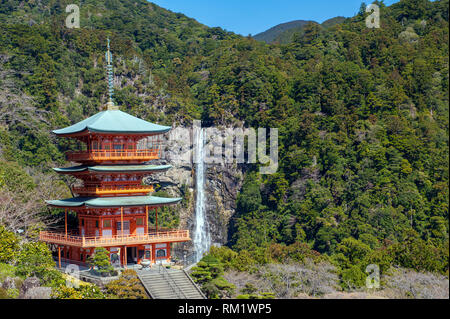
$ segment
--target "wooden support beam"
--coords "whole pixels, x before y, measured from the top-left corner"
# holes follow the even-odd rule
[[[65,232],[66,238],[68,233],[67,226],[67,208],[65,208]]]
[[[123,236],[123,207],[121,207],[121,236]]]
[[[167,261],[170,262],[171,256],[171,243],[167,243],[166,246],[167,244],[166,248],[167,246],[167,254],[166,258],[167,256]]]
[[[124,268],[127,269],[127,254],[126,250],[127,252],[126,246],[124,246]]]
[[[157,209],[159,208],[155,207],[156,219],[155,223],[156,233],[158,233],[158,213]]]
[[[148,234],[148,206],[146,206],[146,212],[145,227],[145,234]]]
[[[61,246],[58,245],[58,261],[59,267],[61,270]]]

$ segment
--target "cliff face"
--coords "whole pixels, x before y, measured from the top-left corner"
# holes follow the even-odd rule
[[[183,202],[175,208],[180,218],[180,228],[190,229],[192,239],[195,225],[195,212],[196,188],[195,181],[196,167],[192,159],[193,147],[191,142],[192,132],[191,128],[178,128],[164,137],[165,150],[163,156],[164,160],[160,160],[158,164],[169,164],[173,167],[166,172],[152,175],[145,180],[146,183],[158,184],[162,187],[159,189],[166,192],[172,196],[183,196]],[[211,244],[226,244],[228,236],[229,222],[235,212],[237,195],[242,185],[243,177],[242,168],[235,164],[205,164],[205,183],[204,187],[205,197],[205,209],[211,237]],[[187,243],[184,248],[192,250],[192,243]],[[179,133],[183,130],[183,135]]]
[[[221,244],[226,244],[228,236],[229,223],[235,212],[236,206],[236,197],[242,185],[243,178],[243,174],[241,170],[238,166],[231,164],[220,166],[219,165],[207,167],[205,182],[206,200],[206,204],[205,206],[210,227],[211,237],[212,243]]]

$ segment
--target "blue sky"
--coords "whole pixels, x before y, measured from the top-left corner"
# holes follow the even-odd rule
[[[330,18],[338,16],[343,16],[348,17],[353,16],[358,12],[360,5],[363,0],[152,0],[151,2],[174,12],[181,12],[187,16],[195,19],[201,23],[211,27],[219,26],[225,29],[245,36],[249,34],[253,35],[266,30],[278,24],[295,20],[313,20],[320,23]],[[399,0],[385,0],[384,3],[389,6]],[[373,1],[363,1],[369,4]]]

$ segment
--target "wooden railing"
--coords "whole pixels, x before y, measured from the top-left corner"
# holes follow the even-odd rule
[[[76,162],[78,161],[113,160],[111,161],[124,160],[145,160],[158,159],[160,150],[158,149],[148,149],[144,150],[138,149],[136,150],[95,150],[87,151],[67,152],[66,154],[67,160]]]
[[[93,194],[100,195],[109,194],[132,193],[147,193],[155,191],[152,185],[138,185],[140,186],[132,185],[128,185],[124,186],[113,186],[91,187],[73,187],[72,189],[74,193],[79,194]]]
[[[41,231],[39,236],[41,241],[69,246],[86,247],[103,247],[120,245],[143,244],[155,243],[172,242],[178,242],[189,241],[190,239],[188,230],[174,230],[172,231],[164,231],[140,235],[131,235],[104,237],[87,237],[67,235],[63,233],[55,232]]]

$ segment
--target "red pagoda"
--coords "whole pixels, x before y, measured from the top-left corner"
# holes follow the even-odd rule
[[[159,159],[161,151],[161,135],[169,131],[170,127],[153,124],[120,111],[113,101],[112,68],[108,40],[108,50],[106,54],[109,77],[109,100],[105,110],[69,127],[53,131],[56,135],[75,139],[83,143],[82,150],[67,153],[67,159],[80,165],[66,168],[54,168],[59,174],[69,174],[83,181],[82,186],[73,187],[72,191],[77,197],[59,200],[48,200],[48,205],[65,209],[65,230],[60,232],[41,231],[40,240],[48,243],[58,251],[59,264],[61,268],[61,259],[70,263],[84,263],[90,255],[94,254],[95,248],[104,247],[110,252],[111,262],[115,265],[124,267],[128,264],[140,263],[145,258],[153,263],[171,260],[171,243],[190,241],[189,230],[158,229],[158,207],[172,205],[181,202],[181,198],[165,198],[152,196],[153,186],[141,184],[144,176],[168,170],[171,165],[150,165],[149,161]],[[78,229],[68,230],[67,215],[69,210],[77,213]],[[149,226],[149,214],[155,214],[155,225]]]

